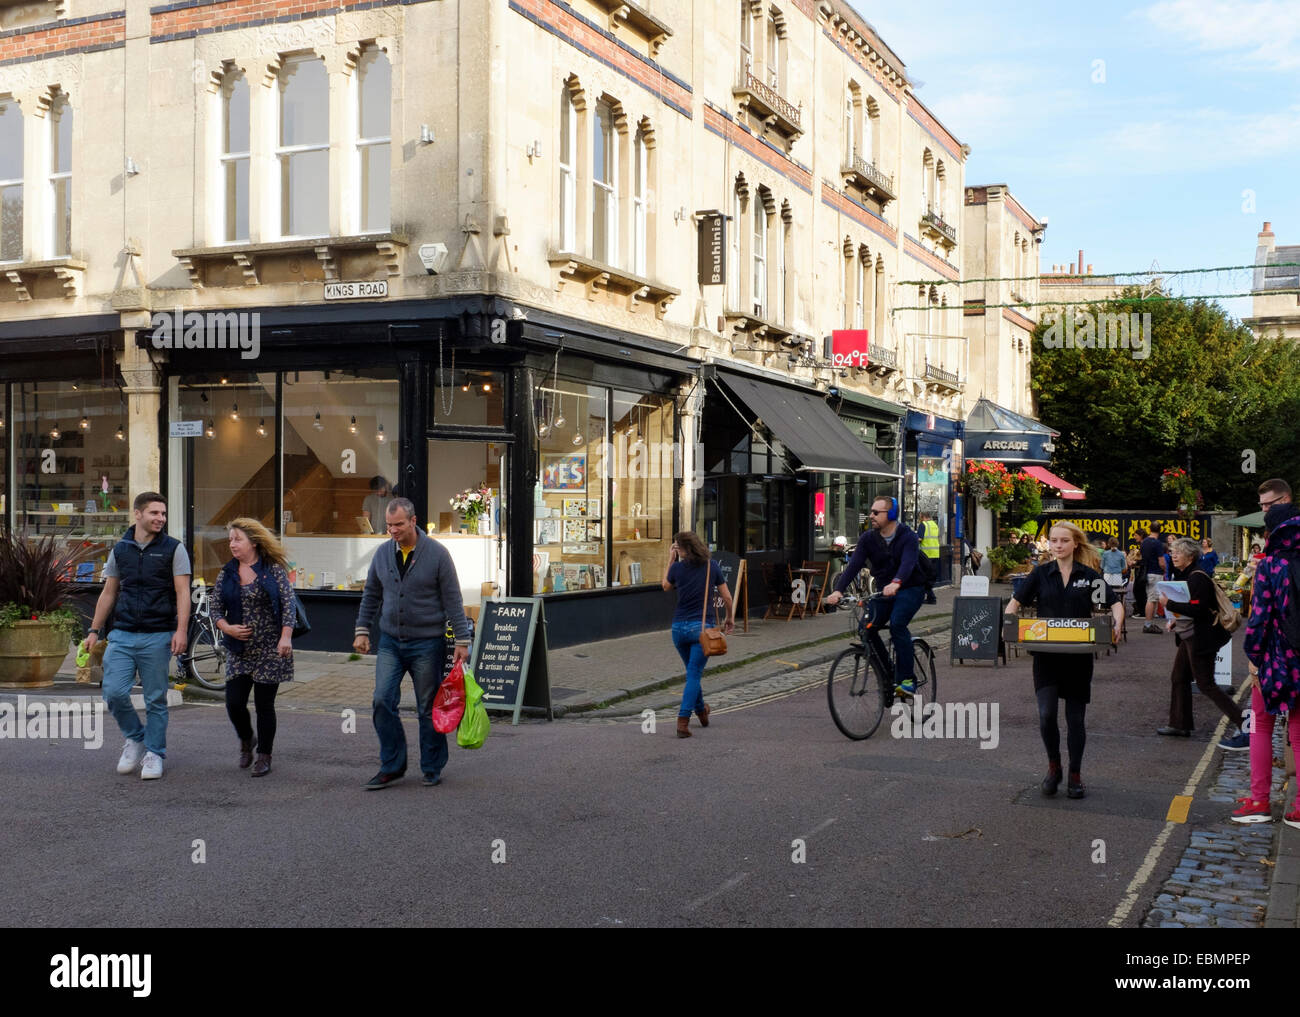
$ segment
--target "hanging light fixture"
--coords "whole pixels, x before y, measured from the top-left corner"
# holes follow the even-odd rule
[[[320,412],[318,410],[315,415],[313,426],[317,431],[323,431],[324,427],[321,418]]]
[[[350,421],[349,430],[351,434],[357,434],[357,424],[355,415],[351,415]]]
[[[544,420],[538,425],[537,432],[539,437],[544,438],[549,434],[551,429],[549,424]]]
[[[51,429],[50,435],[53,440],[59,440],[61,433],[59,428],[56,422]]]
[[[89,431],[90,423],[87,416],[83,415],[80,421],[79,426],[82,431]]]
[[[581,433],[575,432],[572,439],[572,444],[575,446],[581,445],[583,443],[583,439]]]
[[[224,385],[228,383],[228,379],[227,377],[223,375],[220,380],[220,384]]]
[[[564,426],[566,422],[566,418],[564,417],[562,395],[560,395],[559,402],[559,414],[553,422],[555,427],[559,428]]]
[[[206,436],[210,439],[215,438],[215,428],[213,419],[209,419],[206,430]]]
[[[265,423],[264,418],[259,420],[257,430],[257,434],[261,437],[266,437]]]
[[[490,382],[485,382],[482,387],[483,393],[488,393],[492,391],[492,387]]]
[[[232,421],[238,421],[238,411],[237,402],[232,402],[232,407],[230,417]]]
[[[119,441],[125,441],[125,436],[124,427],[120,424],[116,434],[116,439]]]
[[[383,424],[379,423],[376,438],[379,443],[382,443],[386,441]]]

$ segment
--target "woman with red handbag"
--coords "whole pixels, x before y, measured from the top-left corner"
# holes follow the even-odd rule
[[[722,630],[729,634],[734,628],[734,602],[717,563],[710,560],[708,549],[694,532],[682,531],[675,535],[662,582],[664,591],[675,587],[678,592],[678,603],[672,619],[672,639],[686,668],[686,683],[677,723],[677,737],[690,738],[689,721],[692,710],[696,713],[702,726],[708,727],[710,709],[702,697],[702,674],[707,656],[701,640],[713,600],[711,593],[715,586],[726,608],[726,620]],[[714,627],[719,626],[714,609]]]

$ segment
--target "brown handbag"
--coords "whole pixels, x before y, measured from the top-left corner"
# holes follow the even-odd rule
[[[727,651],[727,645],[724,633],[720,628],[710,628],[706,626],[707,608],[711,593],[710,585],[711,569],[711,563],[706,560],[706,574],[704,584],[704,588],[700,642],[706,657],[725,655]]]

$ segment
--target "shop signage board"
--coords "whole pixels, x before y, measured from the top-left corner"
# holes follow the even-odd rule
[[[351,281],[329,282],[324,283],[324,300],[371,299],[385,298],[388,296],[388,280],[369,280],[367,281]]]
[[[719,212],[696,213],[699,218],[698,235],[698,284],[702,286],[726,284],[725,261],[725,216]]]
[[[950,630],[950,643],[951,663],[954,667],[959,661],[970,660],[992,661],[996,668],[1000,648],[999,630],[1002,624],[1004,601],[1000,596],[959,596],[954,599]],[[1005,649],[1001,648],[1004,665],[1005,661]]]
[[[869,329],[852,329],[850,330],[833,330],[831,336],[830,359],[833,367],[857,367],[864,368],[868,366],[869,348]]]
[[[1052,512],[1039,517],[1037,521],[1040,529],[1056,520],[1072,522],[1082,530],[1091,542],[1100,543],[1111,537],[1117,539],[1124,550],[1137,545],[1148,535],[1148,525],[1154,520],[1162,533],[1199,540],[1210,535],[1210,517],[1202,514],[1187,519],[1172,512],[1160,513],[1132,513],[1082,512],[1072,513],[1067,510],[1063,512]]]
[[[543,711],[548,719],[553,719],[549,685],[547,645],[543,604],[540,598],[507,598],[488,598],[483,602],[471,655],[471,663],[475,679],[484,690],[483,704],[488,711],[513,712],[512,724],[517,724],[522,710],[526,708]]]

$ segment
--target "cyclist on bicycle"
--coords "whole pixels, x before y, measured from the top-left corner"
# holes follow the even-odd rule
[[[846,588],[862,568],[869,563],[871,574],[884,599],[874,602],[878,605],[873,617],[875,628],[888,623],[895,650],[895,684],[900,691],[909,695],[915,693],[913,641],[908,625],[925,598],[926,582],[918,563],[919,541],[915,532],[899,521],[898,499],[882,496],[873,501],[871,511],[871,528],[861,536],[851,559],[834,584],[835,590],[825,600],[828,607],[838,604]],[[868,637],[878,639],[873,630],[868,630]]]

